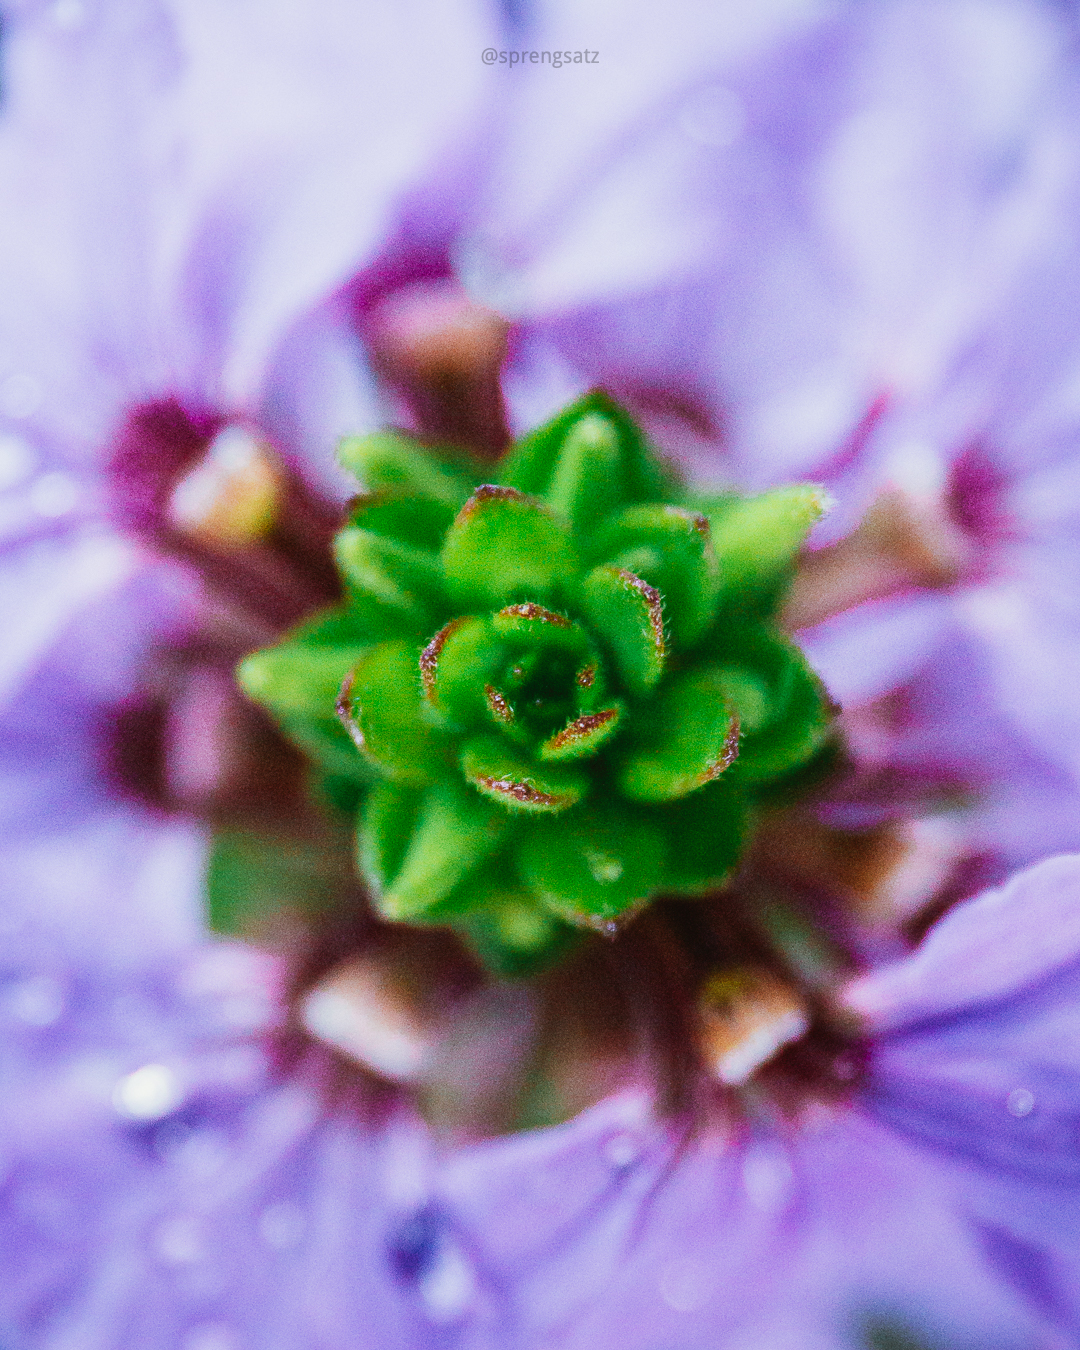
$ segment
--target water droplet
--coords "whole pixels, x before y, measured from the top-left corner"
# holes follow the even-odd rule
[[[302,1238],[306,1225],[303,1213],[297,1205],[291,1202],[279,1202],[266,1208],[259,1217],[258,1226],[259,1235],[268,1246],[276,1250],[286,1250],[296,1246]]]
[[[759,1143],[750,1147],[743,1162],[742,1173],[745,1190],[752,1205],[761,1211],[774,1211],[784,1203],[793,1175],[791,1165],[785,1154],[775,1145]]]
[[[30,444],[22,437],[9,433],[0,433],[0,490],[11,488],[24,481],[36,466],[37,458]]]
[[[1033,1110],[1035,1106],[1035,1096],[1031,1091],[1025,1088],[1016,1088],[1008,1094],[1006,1105],[1010,1114],[1017,1118],[1027,1117]]]
[[[420,1278],[418,1285],[420,1296],[430,1320],[440,1325],[459,1321],[472,1303],[475,1286],[472,1270],[456,1246],[444,1242],[439,1245],[434,1260]]]
[[[193,1128],[190,1124],[177,1122],[176,1127],[161,1138],[159,1150],[170,1163],[182,1168],[194,1177],[206,1179],[221,1171],[229,1161],[230,1155],[226,1138],[220,1131],[204,1128]]]
[[[735,92],[721,85],[711,85],[694,92],[680,111],[679,124],[684,134],[695,143],[712,148],[726,148],[738,140],[746,129],[747,117],[744,104]]]
[[[42,475],[31,485],[29,493],[30,504],[39,515],[48,518],[56,518],[69,514],[77,505],[80,495],[79,485],[72,477],[57,470]]]
[[[16,373],[5,378],[0,384],[0,412],[14,419],[21,419],[31,416],[40,406],[44,392],[41,382],[34,376],[24,373]]]
[[[179,1106],[182,1096],[175,1074],[167,1066],[160,1064],[147,1064],[127,1075],[118,1082],[113,1092],[113,1103],[116,1110],[134,1120],[149,1121],[161,1119],[170,1114]]]
[[[32,976],[12,984],[4,993],[3,1003],[12,1016],[28,1025],[42,1028],[52,1025],[59,1019],[64,1007],[63,989],[56,980],[46,976]]]
[[[229,1327],[220,1323],[200,1325],[189,1332],[183,1343],[183,1350],[237,1350],[237,1339]]]
[[[51,14],[54,24],[63,31],[71,31],[80,27],[85,23],[88,17],[86,7],[82,0],[54,0],[51,10]]]
[[[713,1291],[713,1277],[709,1266],[697,1258],[680,1258],[668,1262],[662,1269],[659,1279],[660,1294],[665,1303],[674,1310],[680,1312],[693,1312],[704,1306]]]
[[[640,1153],[640,1143],[634,1135],[628,1132],[619,1132],[608,1139],[604,1146],[604,1155],[611,1166],[620,1169],[628,1167],[636,1160]]]
[[[589,870],[595,881],[599,884],[613,884],[621,878],[624,870],[624,866],[621,860],[612,855],[596,849],[585,849],[584,856]]]
[[[202,1258],[204,1250],[197,1223],[189,1217],[179,1216],[163,1221],[156,1229],[152,1238],[152,1247],[161,1260],[170,1265],[180,1265],[193,1264]]]

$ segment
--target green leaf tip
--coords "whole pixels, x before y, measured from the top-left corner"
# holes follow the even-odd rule
[[[239,682],[340,787],[339,800],[359,805],[356,862],[378,912],[396,922],[448,925],[490,968],[502,974],[531,974],[569,951],[581,930],[614,931],[657,894],[695,895],[721,884],[739,862],[758,803],[807,779],[835,739],[831,705],[800,653],[775,626],[776,597],[810,528],[829,504],[821,488],[799,484],[752,496],[693,497],[655,454],[630,416],[603,391],[592,391],[513,447],[493,471],[423,446],[399,431],[347,439],[339,458],[368,491],[354,502],[333,547],[346,599],[239,665]]]

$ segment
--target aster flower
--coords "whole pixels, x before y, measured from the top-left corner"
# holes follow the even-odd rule
[[[181,1343],[188,1350],[298,1343],[354,1344],[359,1334],[383,1344],[601,1344],[612,1337],[646,1346],[660,1339],[842,1345],[859,1335],[849,1317],[905,1319],[914,1335],[953,1334],[1052,1345],[1050,1325],[1071,1326],[1052,1268],[1068,1256],[1059,1234],[1038,1227],[1044,1195],[1019,1226],[1007,1207],[1032,1195],[1005,1164],[973,1182],[980,1205],[1000,1186],[1001,1210],[979,1214],[991,1256],[970,1241],[963,1219],[975,1203],[925,1140],[960,1148],[942,1125],[957,1098],[918,1117],[930,1094],[903,1056],[919,1038],[898,1031],[872,1049],[868,1090],[850,1086],[860,1056],[858,1035],[825,1045],[833,1077],[848,1086],[824,1124],[780,1127],[769,1115],[773,1101],[805,1109],[820,1097],[779,1091],[791,1065],[815,1067],[805,1041],[810,1018],[799,992],[769,969],[710,970],[695,1017],[720,1082],[737,1086],[792,1040],[785,1062],[698,1136],[688,1135],[639,1088],[563,1126],[439,1156],[428,1132],[407,1109],[380,1123],[328,1102],[324,1059],[308,1053],[290,1076],[269,1075],[265,1036],[281,1022],[281,974],[243,950],[184,951],[183,934],[162,962],[129,952],[122,999],[108,961],[119,945],[112,933],[98,939],[105,963],[78,971],[64,954],[50,968],[27,927],[27,947],[6,989],[14,1031],[5,1044],[13,1089],[4,1129],[19,1168],[7,1193],[13,1258],[3,1304],[14,1333],[63,1344]],[[177,385],[140,379],[138,392],[198,393],[198,418],[159,406],[128,419],[118,443],[126,525],[147,530],[169,507],[172,527],[206,524],[206,477],[175,478],[211,444],[210,469],[240,472],[248,511],[216,521],[210,535],[266,529],[279,467],[216,437],[239,399],[186,374]],[[73,728],[101,726],[102,708],[130,685],[133,662],[98,632],[102,621],[65,574],[62,603],[84,616],[58,669],[36,665],[9,724],[28,726],[34,709],[73,706]],[[848,995],[860,1012],[944,1016],[965,1000],[927,1005],[946,970],[971,966],[961,910],[939,932],[958,936]],[[180,826],[168,831],[127,809],[149,840],[146,864],[122,891],[111,868],[101,882],[105,900],[180,890],[190,899],[199,841]],[[976,994],[1016,998],[1038,1023],[1037,980],[1054,984],[1071,952],[1065,939]],[[1032,1119],[1041,1095],[1024,1074],[1005,1094],[1006,1125]],[[147,579],[135,572],[124,625],[164,612]],[[50,831],[31,858],[23,894],[37,898],[54,841]],[[919,1250],[913,1224],[935,1236],[925,1268],[897,1267],[894,1249]],[[1037,894],[1058,899],[1054,879],[1036,872],[1016,885],[1027,910]],[[1010,1276],[1029,1269],[1043,1277],[1034,1299],[1011,1292]],[[101,780],[72,755],[59,785]],[[90,1241],[72,1254],[72,1218],[91,1215]],[[212,373],[231,340],[212,356],[197,342],[192,369]],[[889,1249],[850,1240],[854,1213]],[[224,363],[257,386],[260,356]],[[666,939],[667,916],[627,931]],[[1014,921],[1019,907],[1007,897],[974,906],[1004,911]],[[286,425],[305,424],[304,412],[271,403]],[[986,1018],[975,1019],[965,1062],[979,1049]],[[274,622],[287,623],[294,598],[285,586]],[[71,868],[57,867],[53,887],[71,896]],[[1003,927],[1005,949],[1020,950],[1015,928]],[[927,1056],[948,1053],[931,1033]],[[959,1093],[961,1112],[980,1096]],[[852,1261],[837,1267],[839,1242]]]

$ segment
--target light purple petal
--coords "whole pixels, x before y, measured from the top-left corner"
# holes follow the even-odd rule
[[[94,6],[77,4],[24,6],[5,21],[5,107],[0,123],[0,182],[6,202],[19,204],[0,219],[0,276],[5,302],[0,321],[0,415],[7,431],[29,437],[35,454],[56,465],[83,465],[116,423],[118,407],[162,375],[161,352],[148,295],[149,251],[159,194],[145,140],[153,137],[161,102],[175,86],[180,57],[165,7],[151,3]]]
[[[463,0],[448,7],[356,6],[331,0],[303,13],[290,4],[93,6],[67,2],[20,7],[5,27],[5,109],[0,124],[0,184],[6,201],[19,203],[0,223],[0,281],[5,297],[0,337],[0,482],[63,466],[92,490],[93,464],[133,404],[176,395],[197,409],[266,414],[291,451],[314,436],[288,424],[309,417],[311,405],[296,392],[302,378],[339,388],[347,375],[350,431],[376,420],[361,368],[343,370],[349,316],[338,312],[337,355],[311,333],[309,317],[383,249],[418,182],[468,145],[489,78],[478,54],[491,40],[492,17],[486,5]],[[39,492],[46,513],[60,495]]]
[[[1029,1347],[1043,1330],[1038,1317],[1005,1287],[953,1197],[950,1172],[901,1138],[854,1110],[827,1114],[790,1140],[764,1132],[710,1130],[695,1138],[652,1123],[633,1096],[613,1099],[566,1126],[472,1149],[447,1163],[434,1182],[438,1223],[468,1257],[493,1342],[579,1349],[608,1344],[643,1350],[671,1344],[690,1350],[721,1344],[745,1350],[838,1350],[861,1345],[861,1325],[875,1316],[902,1317],[931,1342]]]
[[[20,947],[34,945],[125,965],[190,939],[199,925],[203,846],[200,832],[190,823],[164,819],[120,795],[114,775],[115,712],[130,698],[154,645],[174,639],[192,619],[195,596],[190,579],[166,564],[150,564],[129,545],[95,526],[23,547],[6,557],[3,620],[6,642],[0,670],[0,828],[4,840],[2,920],[12,941],[17,934]]]
[[[328,0],[310,12],[284,0],[221,6],[213,2],[177,5],[175,15],[187,65],[174,112],[181,158],[167,215],[162,257],[165,311],[183,318],[186,331],[176,372],[182,386],[215,393],[226,404],[245,404],[262,392],[267,364],[290,325],[369,263],[391,231],[408,190],[470,140],[491,79],[479,53],[494,42],[494,17],[487,5],[464,0],[434,8],[422,3],[351,4]]]
[[[511,312],[531,319],[586,380],[604,380],[649,411],[648,394],[660,387],[708,413],[725,434],[724,468],[752,486],[823,470],[881,394],[918,407],[945,381],[1042,244],[1060,206],[1060,96],[1067,30],[1042,6],[1021,3],[980,6],[906,3],[835,11],[832,23],[807,8],[778,25],[751,61],[738,60],[698,24],[685,26],[681,61],[658,66],[667,82],[665,103],[649,80],[639,80],[640,104],[624,109],[623,140],[602,142],[607,154],[560,180],[554,172],[502,190],[505,227],[497,249],[507,274],[490,285]],[[551,107],[532,126],[605,124],[573,83],[559,84],[550,71],[522,82],[524,107],[546,97]],[[704,96],[739,100],[743,115],[734,133],[704,146],[692,100]],[[943,405],[930,420],[948,422],[959,414]],[[651,61],[651,34],[638,26],[643,51]],[[524,164],[546,159],[511,145]],[[656,43],[666,55],[676,39]]]
[[[866,603],[799,634],[799,644],[835,699],[843,706],[856,707],[902,685],[931,662],[940,658],[949,638],[955,634],[955,625],[947,599],[939,594],[922,592]]]
[[[6,1090],[0,1112],[0,1156],[14,1164],[0,1193],[0,1318],[29,1344],[77,1345],[88,1350],[182,1347],[219,1350],[290,1350],[309,1344],[348,1350],[361,1338],[374,1346],[420,1345],[419,1319],[392,1276],[373,1136],[347,1109],[326,1108],[317,1065],[284,1079],[276,1073],[260,1039],[274,1019],[276,992],[255,954],[220,945],[118,986],[86,974],[75,977],[63,1015],[31,1036],[24,1050],[4,1036]]]
[[[1076,1033],[1076,1010],[1080,989],[1080,858],[1051,859],[1019,875],[1006,886],[959,907],[937,925],[914,957],[865,978],[848,993],[848,1003],[891,1029],[874,1051],[866,1098],[880,1118],[950,1166],[957,1203],[981,1232],[989,1259],[1051,1319],[1075,1332],[1080,1313],[1080,1165],[1075,1144],[1080,1130],[1080,1053]]]
[[[1048,859],[1016,875],[1007,884],[956,907],[933,928],[916,953],[906,959],[864,977],[848,987],[844,1002],[871,1019],[877,1029],[896,1028],[972,1010],[1012,997],[1080,960],[1080,859],[1074,855]]]

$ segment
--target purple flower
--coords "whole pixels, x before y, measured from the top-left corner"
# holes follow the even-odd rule
[[[442,274],[463,201],[415,188],[440,152],[480,104],[485,21],[457,11],[320,9],[317,23],[288,5],[88,11],[67,1],[15,11],[9,53],[9,114],[0,128],[0,175],[25,204],[0,247],[11,319],[0,392],[9,494],[2,523],[8,647],[0,666],[0,825],[5,827],[0,1136],[0,1330],[17,1346],[233,1350],[370,1345],[841,1348],[892,1322],[928,1345],[1062,1348],[1076,1334],[1071,1007],[1077,959],[1073,860],[1053,860],[948,915],[914,956],[850,986],[845,1006],[866,1021],[848,1092],[781,1118],[751,1089],[755,1111],[695,1129],[664,1116],[644,1086],[616,1094],[563,1126],[444,1152],[409,1107],[338,1090],[327,1057],[313,1048],[280,1062],[287,998],[279,966],[248,948],[200,939],[201,831],[120,794],[108,735],[158,649],[186,640],[209,606],[187,563],[156,561],[114,527],[164,538],[178,473],[224,435],[271,439],[289,466],[319,481],[318,461],[337,431],[374,418],[349,332],[352,304],[375,326],[379,300],[399,282]],[[819,460],[881,392],[874,361],[850,366],[851,334],[833,340],[843,398],[783,460],[760,427],[799,424],[784,387],[814,384],[819,327],[781,327],[785,351],[755,366],[791,288],[756,278],[754,256],[725,252],[714,281],[737,298],[713,346],[697,342],[714,309],[692,268],[711,252],[709,192],[689,214],[637,182],[596,189],[579,229],[609,252],[605,271],[551,269],[549,297],[594,311],[550,324],[564,361],[592,347],[596,373],[669,419],[730,406],[740,410],[734,453],[746,480],[763,482]],[[621,135],[671,167],[681,189],[739,138],[741,116],[773,128],[771,148],[730,164],[715,194],[744,183],[750,219],[768,203],[781,260],[806,232],[787,195],[799,147],[778,93],[827,53],[871,84],[891,41],[928,17],[924,6],[893,6],[885,23],[782,4],[682,16],[714,23],[737,94],[719,83],[698,27],[663,17],[634,38],[656,66],[651,86],[622,78],[623,101],[584,96],[594,130],[584,136],[569,90],[565,123],[550,120],[541,92],[520,97],[521,126],[545,131],[548,156],[528,160],[514,131],[504,161],[544,199],[546,176],[587,177]],[[519,409],[578,379],[552,358],[541,325],[522,332],[513,378]],[[643,288],[664,282],[674,258],[698,321],[674,353],[630,341],[679,326],[663,287],[629,310],[605,305]],[[795,264],[789,271],[843,331],[853,312],[889,313],[893,298],[859,282],[835,295]],[[553,9],[540,16],[536,42],[598,46],[617,93],[625,19],[607,40]],[[639,87],[662,114],[676,105],[692,149],[670,160],[663,115],[645,128],[632,114]],[[850,112],[839,97],[797,105],[810,145]],[[663,219],[639,236],[620,214],[625,188]],[[404,41],[399,30],[424,34],[408,71],[383,57]],[[179,729],[213,738],[193,694]],[[484,255],[474,233],[458,246],[470,276]],[[1023,53],[1054,27],[1022,17]],[[354,78],[352,44],[377,53]]]
[[[863,1078],[844,1101],[807,1103],[799,1120],[753,1119],[692,1132],[655,1114],[647,1092],[624,1091],[566,1125],[441,1154],[409,1112],[364,1121],[353,1102],[328,1108],[317,1056],[284,1078],[272,1072],[262,1038],[278,1018],[274,969],[249,950],[224,945],[149,969],[122,985],[84,969],[60,992],[32,978],[5,987],[5,1071],[17,1090],[5,1094],[2,1140],[13,1163],[4,1192],[2,1311],[29,1344],[235,1346],[355,1345],[358,1334],[388,1345],[535,1346],[858,1346],[862,1327],[893,1323],[925,1345],[1064,1348],[1076,1334],[1076,1053],[1071,1028],[1080,956],[1080,870],[1069,858],[1046,862],[951,912],[914,955],[849,986],[845,1004],[867,1020],[869,1055]]]

